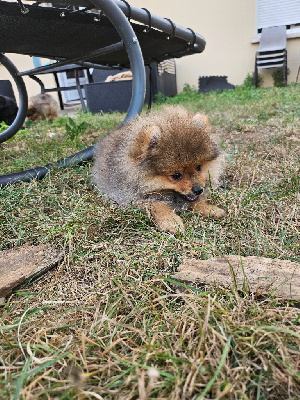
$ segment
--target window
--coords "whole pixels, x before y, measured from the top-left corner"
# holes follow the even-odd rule
[[[261,29],[266,27],[275,26],[286,25],[287,29],[287,36],[290,33],[300,33],[300,0],[257,0],[256,5],[256,32],[257,34],[261,33]]]

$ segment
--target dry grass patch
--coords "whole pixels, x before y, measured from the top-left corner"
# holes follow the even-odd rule
[[[297,344],[300,338],[294,329],[299,314],[297,309],[268,300],[259,302],[251,296],[241,297],[237,294],[217,291],[213,293],[175,293],[165,279],[153,277],[143,282],[131,268],[125,265],[119,274],[100,267],[99,263],[92,263],[88,271],[82,271],[82,264],[69,272],[67,268],[60,272],[54,272],[33,287],[36,292],[18,293],[7,306],[14,310],[14,320],[6,312],[2,323],[7,327],[2,334],[5,341],[5,372],[7,376],[7,385],[2,395],[26,398],[98,398],[129,399],[148,398],[187,399],[196,398],[240,398],[297,398],[299,394],[298,378],[299,356]],[[67,282],[66,271],[69,279],[73,274],[73,279]]]
[[[215,191],[212,196],[215,203],[226,208],[227,214],[223,220],[206,220],[194,213],[183,213],[187,230],[184,235],[175,236],[159,232],[145,214],[138,209],[122,210],[103,202],[89,183],[89,164],[64,170],[54,170],[42,181],[1,188],[0,231],[1,247],[5,249],[26,244],[49,243],[65,252],[65,258],[56,268],[37,281],[28,283],[8,297],[0,310],[0,397],[16,399],[180,399],[298,399],[300,395],[300,359],[299,304],[280,302],[271,297],[257,298],[255,294],[238,292],[211,287],[203,289],[188,287],[184,293],[170,278],[183,258],[207,259],[212,256],[235,254],[289,259],[299,262],[299,148],[295,144],[300,132],[299,118],[294,100],[299,93],[299,85],[288,88],[264,90],[239,89],[235,92],[202,96],[187,92],[172,100],[193,109],[204,109],[214,122],[228,156],[228,164],[223,189]],[[6,144],[5,152],[13,151],[11,142]],[[12,170],[17,166],[11,161],[5,170]],[[94,129],[100,129],[98,119]]]

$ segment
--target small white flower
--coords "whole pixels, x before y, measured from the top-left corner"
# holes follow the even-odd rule
[[[147,376],[148,374],[149,378],[155,379],[159,378],[160,374],[158,370],[156,370],[158,369],[154,367],[150,367],[147,371]]]

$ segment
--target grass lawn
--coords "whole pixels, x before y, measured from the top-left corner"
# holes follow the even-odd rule
[[[255,399],[280,400],[300,398],[300,356],[299,303],[280,301],[272,296],[261,298],[254,294],[216,287],[178,289],[170,277],[184,258],[202,259],[233,254],[285,259],[300,262],[299,237],[300,84],[295,84],[285,88],[256,89],[241,86],[232,91],[201,94],[187,87],[184,92],[171,99],[158,98],[155,109],[165,103],[180,104],[194,111],[199,110],[207,113],[227,155],[227,166],[222,190],[216,190],[212,195],[214,202],[227,210],[226,217],[221,220],[207,220],[194,213],[182,213],[187,231],[183,234],[174,236],[158,231],[152,221],[139,209],[118,209],[103,201],[91,185],[89,178],[91,163],[62,170],[54,168],[43,181],[17,184],[0,188],[0,241],[2,250],[28,244],[50,243],[54,247],[64,251],[64,259],[57,267],[39,279],[24,285],[7,298],[0,308],[0,399],[141,399],[199,400],[204,399]],[[116,127],[124,119],[122,115],[87,115],[79,111],[76,119],[61,117],[52,123],[47,122],[31,125],[0,146],[0,170],[2,174],[46,164],[85,148]]]

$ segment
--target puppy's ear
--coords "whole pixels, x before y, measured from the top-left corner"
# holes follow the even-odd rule
[[[138,161],[145,159],[148,153],[148,151],[151,147],[155,145],[160,134],[160,130],[158,126],[148,126],[150,127],[145,127],[143,131],[139,134],[135,141],[134,145],[130,154],[132,158],[133,158]]]
[[[192,121],[198,126],[205,129],[206,130],[210,130],[211,127],[210,124],[208,117],[204,114],[198,113],[193,116]]]

